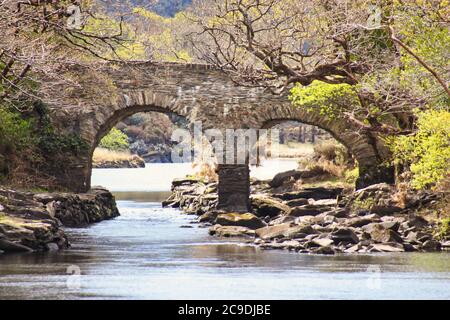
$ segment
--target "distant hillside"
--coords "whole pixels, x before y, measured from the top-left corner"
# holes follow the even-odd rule
[[[173,16],[178,12],[182,10],[190,4],[191,4],[192,0],[158,0],[153,4],[151,3],[156,1],[146,0],[130,0],[126,1],[120,0],[96,0],[102,4],[106,7],[108,11],[114,10],[115,11],[120,10],[120,11],[124,8],[129,8],[130,4],[136,7],[144,7],[153,11],[162,16],[168,17]]]
[[[192,1],[193,0],[159,0],[153,7],[154,11],[160,15],[165,16],[173,16],[178,12],[182,10],[189,5]]]

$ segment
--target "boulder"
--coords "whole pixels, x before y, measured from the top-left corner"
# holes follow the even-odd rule
[[[307,225],[293,225],[290,223],[283,223],[285,224],[280,224],[272,226],[263,227],[255,230],[257,236],[263,239],[286,238],[296,238],[297,235],[304,234],[308,234],[315,233],[315,230],[311,226]]]
[[[298,250],[304,246],[301,246],[300,242],[293,240],[286,240],[288,241],[278,242],[272,241],[274,242],[264,243],[260,244],[260,248],[265,249],[281,249],[294,250]]]
[[[391,215],[395,213],[399,212],[403,210],[401,207],[393,205],[380,205],[376,204],[378,205],[374,205],[370,208],[370,212],[373,213],[381,215]]]
[[[82,194],[68,194],[64,193],[60,194],[54,194],[55,198],[51,205],[54,216],[60,220],[64,226],[73,227],[83,227],[96,222],[112,219],[120,215],[113,195],[106,189],[99,187],[94,187],[86,193]]]
[[[422,228],[428,226],[428,221],[423,218],[423,217],[416,215],[410,217],[409,218],[406,223],[409,227]]]
[[[359,239],[355,232],[352,229],[348,228],[340,228],[331,233],[331,239],[337,244],[340,242],[358,243]]]
[[[343,251],[346,253],[355,253],[362,249],[361,243],[359,243],[350,247]]]
[[[210,235],[214,235],[220,237],[254,237],[255,233],[255,231],[245,227],[239,226],[228,226],[214,225],[209,229],[209,233]]]
[[[311,249],[311,253],[318,254],[330,255],[334,255],[335,254],[335,250],[330,247],[326,246],[324,246],[320,247]]]
[[[429,252],[435,251],[439,251],[441,250],[441,246],[440,242],[433,240],[428,240],[424,242],[422,246],[422,250],[427,251],[431,251]]]
[[[405,238],[405,242],[406,241],[412,244],[417,244],[419,243],[418,238],[418,232],[416,232],[410,231]]]
[[[302,178],[305,173],[304,171],[294,170],[289,170],[291,171],[282,172],[275,175],[272,180],[268,183],[272,188],[276,188],[282,186],[286,181],[293,180],[297,180],[301,178]]]
[[[379,224],[381,225],[386,229],[392,230],[396,232],[398,232],[400,225],[401,224],[397,221],[386,221]]]
[[[213,211],[209,211],[203,214],[198,218],[198,222],[202,223],[204,222],[208,222],[213,223],[216,219],[219,214],[219,212]]]
[[[330,246],[335,242],[332,239],[328,238],[316,238],[312,240],[312,242],[322,247],[326,247]]]
[[[41,219],[30,216],[17,216],[15,212],[10,212],[6,215],[1,217],[0,222],[0,250],[6,252],[17,252],[40,251],[45,251],[49,250],[49,244],[54,243],[61,249],[69,247],[69,243],[66,236],[60,226],[57,220],[53,219]]]
[[[251,213],[226,213],[224,214],[219,214],[215,220],[215,223],[225,226],[239,226],[246,227],[252,229],[256,229],[266,226],[258,217]]]
[[[259,217],[263,217],[268,216],[273,217],[282,214],[287,214],[291,210],[289,206],[276,199],[266,196],[260,195],[256,195],[251,197],[251,202],[252,208],[255,214]]]
[[[337,208],[339,209],[335,209],[328,211],[324,212],[328,215],[331,215],[337,218],[344,218],[348,216],[349,212],[350,211],[346,208]]]
[[[336,206],[337,204],[337,199],[322,199],[320,200],[312,200],[310,204],[317,206]]]
[[[382,243],[393,242],[399,242],[399,243],[403,242],[403,241],[400,235],[396,232],[390,229],[386,229],[383,225],[382,223],[372,223],[368,225],[367,225],[362,228],[365,232],[369,234],[372,240],[376,242]]]

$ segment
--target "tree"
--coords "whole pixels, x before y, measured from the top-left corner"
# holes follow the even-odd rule
[[[128,150],[129,148],[128,136],[121,131],[115,128],[112,128],[110,132],[105,136],[102,139],[99,144],[99,148],[100,147],[111,150],[118,151]]]
[[[91,10],[95,6],[87,1],[81,4],[77,1],[59,0],[43,0],[17,1],[11,0],[0,2],[0,30],[2,30],[2,39],[0,43],[0,98],[1,105],[12,106],[19,110],[25,109],[31,105],[28,101],[46,98],[54,98],[54,88],[66,83],[73,87],[79,85],[78,80],[73,71],[75,66],[87,69],[96,69],[92,61],[120,59],[116,52],[126,39],[123,30],[121,17],[113,28],[103,25],[92,28],[97,22],[105,17],[97,17]]]
[[[192,31],[191,44],[198,57],[220,68],[238,82],[247,85],[264,87],[274,92],[282,92],[297,86],[297,90],[292,92],[294,104],[300,99],[299,93],[312,95],[307,108],[323,108],[324,100],[331,99],[327,105],[333,105],[331,112],[340,117],[344,117],[362,130],[378,134],[410,134],[415,126],[414,109],[425,109],[436,103],[442,106],[448,103],[448,84],[449,76],[448,59],[442,59],[449,52],[448,9],[444,1],[378,1],[378,7],[368,0],[342,1],[308,0],[302,1],[280,0],[226,0],[202,1],[198,0],[192,10],[198,16],[192,18],[198,28]],[[336,101],[336,94],[341,92],[345,87],[347,92]],[[318,92],[317,87],[328,92],[330,97]],[[312,93],[318,93],[317,100]]]

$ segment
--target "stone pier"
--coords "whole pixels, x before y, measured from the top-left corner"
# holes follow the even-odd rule
[[[218,166],[218,202],[217,209],[229,212],[248,212],[250,209],[250,203],[249,199],[250,191],[250,184],[249,169],[248,165],[230,165],[222,164]]]

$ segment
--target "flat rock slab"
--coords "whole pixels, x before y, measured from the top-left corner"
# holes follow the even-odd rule
[[[271,239],[284,237],[291,238],[295,238],[297,234],[310,234],[315,232],[311,226],[307,225],[293,225],[290,223],[284,223],[276,225],[264,227],[259,229],[255,230],[257,236],[263,239]]]
[[[403,252],[405,251],[402,245],[397,245],[379,244],[373,244],[369,250],[371,252]]]
[[[256,229],[266,226],[258,217],[251,213],[226,213],[224,214],[219,214],[215,220],[215,223],[225,226],[241,226],[246,227],[252,229]]]
[[[245,227],[239,226],[227,226],[215,225],[209,229],[209,233],[210,235],[214,235],[220,237],[254,237],[255,233],[255,231]]]
[[[286,201],[291,200],[302,198],[318,200],[327,199],[331,199],[335,198],[343,192],[343,188],[327,188],[319,187],[315,188],[305,188],[299,191],[290,192],[279,194],[273,196]]]
[[[328,238],[316,238],[312,240],[312,242],[322,247],[326,247],[330,246],[335,242],[332,239]]]

